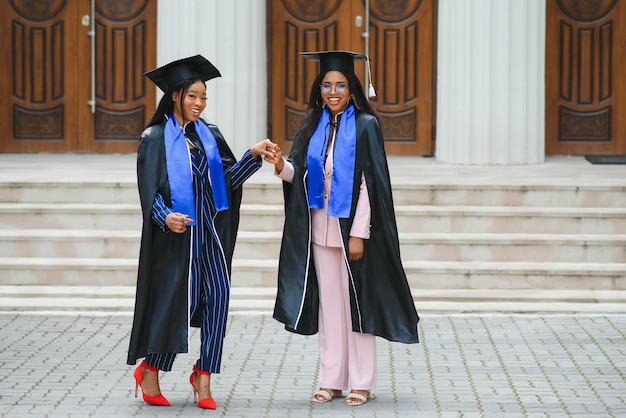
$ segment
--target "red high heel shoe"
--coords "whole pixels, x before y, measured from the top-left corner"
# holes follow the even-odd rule
[[[197,401],[198,394],[198,390],[196,388],[194,383],[196,374],[211,375],[211,373],[203,371],[199,369],[194,365],[193,370],[190,376],[190,384],[192,385],[194,393],[194,402],[197,402],[198,407],[203,409],[207,409],[216,410],[216,403],[214,399],[204,399]]]
[[[143,400],[147,403],[152,405],[163,406],[170,406],[170,404],[166,398],[161,394],[154,396],[147,395],[143,389],[142,382],[143,378],[142,369],[143,368],[149,371],[158,371],[158,369],[150,366],[143,361],[137,368],[134,373],[134,377],[136,381],[135,392],[135,397],[137,397],[138,387],[141,386],[142,390]]]

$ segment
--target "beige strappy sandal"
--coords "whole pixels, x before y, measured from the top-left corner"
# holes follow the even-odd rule
[[[331,390],[331,392],[328,392],[328,391],[324,389],[319,389],[314,395],[312,399],[314,402],[321,403],[325,403],[330,401],[335,397],[339,397],[343,396],[342,391],[338,390]],[[318,397],[322,397],[324,399],[318,399]]]
[[[350,392],[346,398],[346,404],[350,406],[358,406],[367,403],[370,394],[367,390],[367,395],[363,395],[359,393],[354,392]],[[352,402],[349,401],[352,400]],[[353,401],[356,400],[356,402]]]

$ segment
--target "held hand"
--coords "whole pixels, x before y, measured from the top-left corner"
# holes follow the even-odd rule
[[[250,152],[255,159],[258,159],[259,156],[263,156],[268,161],[272,161],[275,157],[276,151],[279,150],[278,145],[274,143],[269,139],[266,139],[254,145],[250,148]]]
[[[279,150],[276,157],[273,161],[269,161],[275,165],[276,172],[280,174],[282,171],[284,167],[284,160],[282,157],[282,152]]]
[[[265,159],[268,162],[275,165],[277,171],[280,173],[284,167],[284,161],[282,157],[282,151],[278,145],[276,145],[275,150],[273,157],[271,156],[266,156]]]
[[[173,212],[166,216],[165,223],[167,227],[168,227],[170,231],[177,233],[184,233],[187,229],[187,224],[193,222],[188,216],[177,212]]]
[[[349,251],[349,261],[357,261],[363,257],[364,248],[363,239],[358,237],[351,236],[348,243]]]

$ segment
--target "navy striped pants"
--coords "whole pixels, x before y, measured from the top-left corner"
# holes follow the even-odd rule
[[[194,314],[199,308],[201,317],[200,356],[196,363],[196,367],[203,371],[214,373],[220,373],[223,345],[223,341],[225,336],[230,294],[230,284],[227,270],[220,247],[217,245],[214,231],[211,231],[212,239],[207,240],[204,244],[204,250],[199,258],[192,260],[191,267],[190,298],[190,315]],[[146,356],[146,364],[164,371],[171,371],[176,355],[175,353],[151,353]]]

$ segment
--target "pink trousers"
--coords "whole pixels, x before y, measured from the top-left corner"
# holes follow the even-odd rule
[[[352,331],[349,291],[349,277],[347,268],[344,261],[341,248],[320,246],[313,244],[313,251],[318,282],[320,302],[319,322],[320,380],[319,387],[324,388],[347,390],[349,383],[353,390],[370,390],[375,388],[377,371],[376,344],[375,335],[367,334]]]

